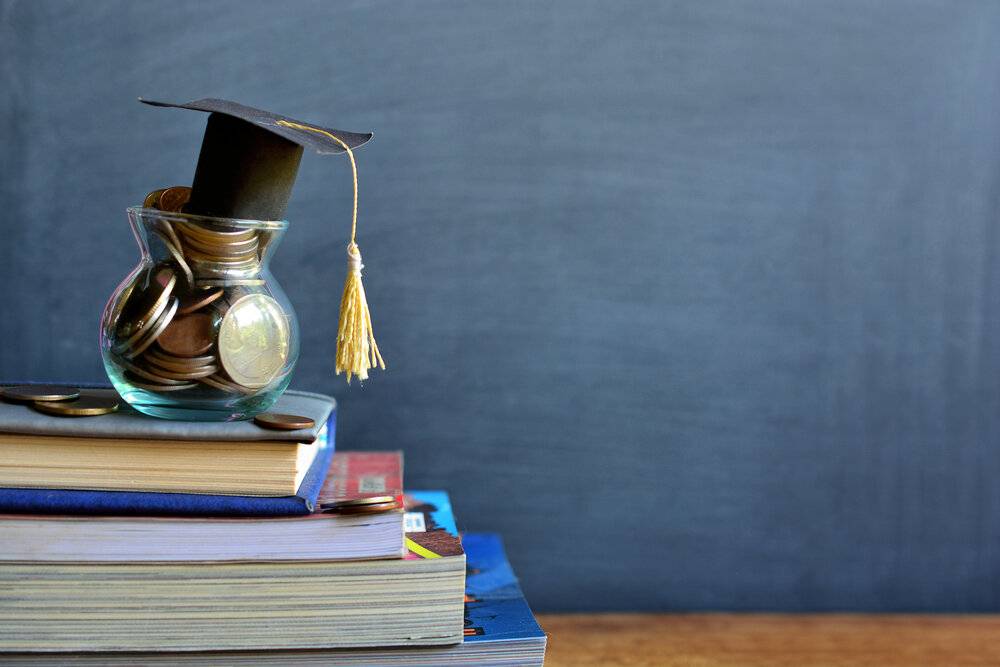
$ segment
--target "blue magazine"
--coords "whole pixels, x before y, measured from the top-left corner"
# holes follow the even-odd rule
[[[335,448],[336,409],[330,413],[326,426],[317,437],[317,445],[322,448],[304,477],[295,495],[282,497],[262,497],[150,492],[17,488],[0,488],[0,513],[134,515],[290,516],[310,514],[315,510],[316,501],[325,480]]]
[[[467,533],[462,537],[467,559],[466,607],[465,618],[465,643],[494,642],[509,640],[537,640],[544,648],[545,636],[535,619],[523,595],[516,577],[506,557],[500,536],[492,533]]]

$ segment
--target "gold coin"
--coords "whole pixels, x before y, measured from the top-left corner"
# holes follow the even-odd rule
[[[113,398],[90,396],[83,396],[75,400],[54,402],[37,401],[31,405],[37,410],[49,414],[60,416],[94,416],[106,414],[116,411],[119,405],[118,399]]]
[[[142,338],[150,325],[157,320],[166,308],[177,279],[170,267],[160,267],[154,271],[146,274],[147,285],[139,289],[138,285],[131,289],[122,308],[116,332],[119,342],[115,349],[122,351],[129,349]]]
[[[163,332],[172,321],[178,306],[179,301],[175,298],[171,300],[167,309],[155,324],[149,327],[147,334],[138,341],[127,351],[123,354],[127,358],[133,358],[140,354],[154,342]]]
[[[280,372],[288,357],[290,332],[288,319],[278,303],[271,297],[264,294],[250,294],[236,301],[225,314],[219,329],[218,343],[220,360],[226,372],[234,382],[248,388],[260,388],[266,386]]]
[[[74,400],[80,396],[79,390],[74,387],[55,385],[20,385],[0,388],[0,397],[10,401],[21,402],[47,401],[52,402]]]
[[[263,428],[275,430],[295,430],[311,428],[315,425],[315,421],[308,417],[288,414],[276,413],[262,413],[254,416],[254,422]]]

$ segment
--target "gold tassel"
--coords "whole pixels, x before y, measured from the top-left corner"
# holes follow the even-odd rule
[[[368,379],[368,370],[377,367],[385,371],[385,366],[374,337],[370,314],[362,281],[362,258],[356,239],[358,200],[358,180],[356,163],[352,150],[344,141],[327,131],[280,119],[277,124],[293,128],[313,131],[327,136],[342,146],[349,156],[353,174],[353,205],[351,239],[347,248],[348,260],[348,270],[340,306],[336,359],[336,375],[346,372],[348,384],[355,375],[362,381]]]

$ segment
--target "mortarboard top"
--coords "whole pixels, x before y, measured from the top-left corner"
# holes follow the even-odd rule
[[[327,131],[354,149],[372,139],[372,133],[353,133],[319,126],[225,100],[208,98],[181,104],[140,99],[144,104],[208,112],[209,117],[192,186],[191,197],[184,210],[188,213],[211,216],[259,220],[277,220],[283,218],[304,148],[309,148],[320,154],[333,154],[345,152],[343,146],[323,133]],[[279,120],[311,128],[315,131],[280,125]]]

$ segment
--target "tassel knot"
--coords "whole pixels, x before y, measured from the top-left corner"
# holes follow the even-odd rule
[[[362,381],[368,379],[368,370],[377,367],[384,370],[385,366],[374,337],[370,314],[362,281],[361,273],[363,266],[360,250],[356,243],[352,242],[348,247],[348,271],[340,307],[340,317],[338,329],[336,364],[336,374],[346,372],[348,384],[355,374]]]

